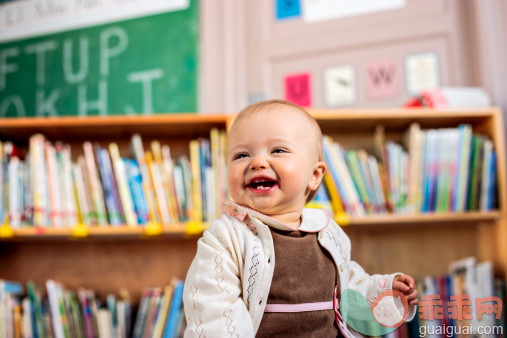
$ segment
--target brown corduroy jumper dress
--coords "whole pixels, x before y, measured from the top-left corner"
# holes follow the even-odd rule
[[[331,301],[338,281],[336,267],[332,258],[328,252],[319,245],[317,238],[318,232],[286,231],[270,228],[273,240],[275,256],[275,267],[271,286],[268,297],[267,304],[299,304]],[[330,309],[316,311],[294,312],[265,312],[258,330],[256,337],[341,337],[340,332],[335,321],[334,311]]]

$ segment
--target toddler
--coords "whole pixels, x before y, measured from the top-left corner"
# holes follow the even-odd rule
[[[268,100],[249,105],[239,113],[230,131],[228,141],[228,187],[232,201],[222,203],[223,216],[213,222],[198,242],[197,254],[188,272],[184,293],[184,308],[187,321],[185,336],[212,337],[297,337],[330,337],[359,335],[344,324],[341,315],[336,309],[339,296],[347,289],[358,291],[371,306],[380,294],[388,290],[397,290],[406,296],[408,303],[408,321],[414,316],[417,297],[414,280],[409,276],[398,273],[387,275],[369,275],[355,262],[350,260],[350,241],[341,228],[322,210],[304,208],[305,204],[312,199],[321,182],[326,169],[322,153],[322,135],[318,124],[303,108],[283,100]]]

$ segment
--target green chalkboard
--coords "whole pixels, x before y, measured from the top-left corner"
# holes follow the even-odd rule
[[[90,27],[7,43],[0,44],[0,117],[32,116],[101,115],[122,115],[176,112],[195,112],[197,108],[199,11],[198,0],[191,0],[188,8],[181,10],[97,26]]]

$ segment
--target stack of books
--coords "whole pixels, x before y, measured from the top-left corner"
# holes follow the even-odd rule
[[[350,215],[360,216],[379,213],[460,212],[471,210],[493,210],[497,205],[496,170],[496,153],[493,147],[493,143],[486,135],[473,135],[471,126],[464,124],[456,128],[422,130],[418,124],[414,122],[405,134],[403,145],[390,141],[385,142],[384,128],[378,125],[374,137],[374,154],[369,154],[363,150],[347,150],[327,136],[323,137],[325,160],[329,169],[324,179],[324,191],[320,193],[320,199],[329,199],[335,213],[345,212]]]
[[[472,336],[491,337],[503,337],[507,328],[503,306],[506,300],[505,295],[505,280],[494,278],[493,265],[490,261],[478,263],[474,257],[470,257],[461,260],[452,262],[449,266],[449,273],[438,276],[428,276],[416,282],[419,302],[418,311],[413,321],[404,325],[399,329],[389,334],[387,338],[428,336],[435,337],[468,337]]]
[[[84,142],[82,153],[74,163],[71,159],[71,146],[58,142],[52,144],[40,134],[30,137],[29,151],[24,157],[12,142],[0,142],[0,224],[8,224],[15,229],[25,226],[48,227],[71,227],[81,223],[85,225],[114,226],[126,225],[131,226],[145,225],[151,222],[162,225],[176,224],[189,221],[204,222],[212,220],[218,215],[220,202],[227,198],[226,175],[226,133],[213,128],[208,139],[192,140],[189,145],[189,156],[181,156],[174,160],[168,145],[162,145],[157,141],[152,141],[146,152],[140,135],[133,135],[130,144],[130,155],[122,158],[117,144],[113,142],[106,148],[96,143]]]
[[[53,280],[46,281],[46,290],[29,281],[26,286],[26,295],[23,287],[20,283],[0,280],[0,336],[5,337],[53,337],[57,338],[72,337],[80,338],[111,337],[123,338],[130,337],[151,337],[156,338],[181,336],[186,326],[182,305],[183,282],[175,279],[170,285],[165,287],[162,294],[160,288],[149,287],[144,290],[137,313],[135,322],[132,327],[132,307],[128,293],[123,290],[121,299],[109,293],[103,304],[93,291],[80,288],[76,292],[68,290],[60,283]]]

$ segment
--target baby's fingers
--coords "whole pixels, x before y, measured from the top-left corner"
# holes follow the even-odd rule
[[[415,287],[415,282],[413,278],[411,276],[407,275],[400,275],[398,278],[399,281],[404,283],[409,286],[410,289],[414,289]]]
[[[408,285],[401,281],[394,281],[392,286],[393,290],[397,290],[403,293],[403,294],[407,294],[408,293],[412,290]]]
[[[417,290],[413,290],[410,294],[406,295],[407,301],[412,305],[414,304],[410,303],[414,300],[418,301],[417,300],[417,296],[418,294]]]

